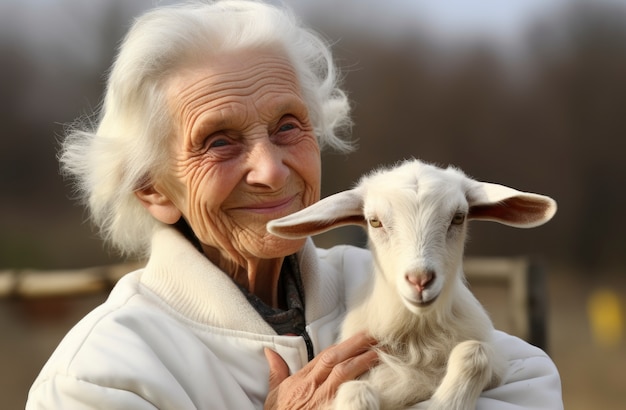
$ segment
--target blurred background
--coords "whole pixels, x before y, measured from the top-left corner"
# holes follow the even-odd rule
[[[475,178],[553,196],[560,204],[554,221],[534,230],[518,230],[494,224],[473,224],[467,254],[477,256],[529,256],[541,263],[546,273],[548,340],[547,349],[561,371],[566,409],[623,409],[626,402],[626,346],[623,319],[626,294],[625,230],[626,122],[626,0],[315,0],[284,0],[334,45],[336,58],[345,75],[345,86],[353,103],[358,151],[347,156],[327,153],[324,160],[323,196],[350,187],[364,171],[412,156],[443,165],[455,164]],[[0,12],[0,269],[73,269],[121,262],[99,239],[86,221],[86,212],[71,200],[71,190],[59,175],[56,152],[65,125],[98,108],[107,71],[120,40],[135,16],[154,5],[176,3],[152,0],[2,0]],[[0,299],[0,392],[4,408],[22,408],[31,382],[66,330],[107,295],[80,296],[70,300],[26,299],[15,296]],[[322,246],[339,241],[363,245],[361,232],[346,228],[332,238],[319,238]]]

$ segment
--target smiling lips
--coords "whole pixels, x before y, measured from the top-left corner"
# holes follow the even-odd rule
[[[262,214],[268,214],[279,213],[283,211],[291,206],[296,196],[290,196],[290,197],[272,201],[264,202],[256,204],[253,204],[235,208],[236,210],[247,211]]]

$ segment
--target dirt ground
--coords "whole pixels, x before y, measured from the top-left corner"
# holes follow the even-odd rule
[[[549,310],[548,315],[548,350],[561,373],[565,406],[566,410],[584,410],[593,409],[614,410],[626,408],[626,343],[621,334],[612,347],[604,347],[596,342],[592,333],[588,313],[588,305],[591,295],[601,289],[608,289],[620,299],[622,315],[626,295],[626,275],[622,272],[610,272],[590,277],[567,269],[550,267],[548,277]],[[61,299],[17,300],[0,300],[0,391],[3,409],[23,409],[28,389],[39,370],[56,345],[71,326],[92,308],[103,301],[106,295],[99,294]],[[507,325],[497,313],[504,311],[501,305],[507,301],[503,294],[476,286],[474,290],[492,314],[497,326],[506,330]]]
[[[626,342],[624,338],[624,318],[626,298],[626,272],[621,271],[605,272],[596,272],[592,274],[576,273],[566,270],[554,269],[551,273],[549,280],[550,302],[549,339],[550,353],[561,373],[565,406],[566,410],[584,410],[593,409],[616,410],[626,408]],[[619,328],[613,345],[606,346],[593,337],[589,311],[592,295],[608,290],[618,298],[620,319]]]

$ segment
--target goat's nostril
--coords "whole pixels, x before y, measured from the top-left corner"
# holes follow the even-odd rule
[[[434,272],[430,271],[426,271],[415,274],[405,274],[405,278],[409,283],[420,291],[424,290],[432,283],[435,276]]]
[[[430,272],[426,272],[422,278],[422,280],[421,285],[424,287],[428,287],[432,282],[435,276],[433,272],[429,271]]]

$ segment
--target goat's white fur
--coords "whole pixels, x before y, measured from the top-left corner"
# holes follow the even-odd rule
[[[549,221],[556,211],[556,202],[549,197],[519,191],[500,185],[475,181],[453,167],[443,169],[412,159],[390,169],[378,170],[362,178],[356,188],[330,196],[301,211],[269,223],[268,230],[274,234],[285,237],[299,237],[316,234],[345,224],[360,224],[367,228],[374,262],[374,279],[362,297],[352,302],[342,327],[341,340],[365,330],[377,339],[381,362],[358,380],[345,383],[339,389],[334,404],[335,409],[390,409],[403,408],[431,398],[429,409],[464,410],[474,408],[481,391],[500,384],[504,371],[504,361],[492,347],[493,326],[487,314],[465,284],[462,268],[463,253],[468,219],[490,220],[517,227],[534,227]]]

